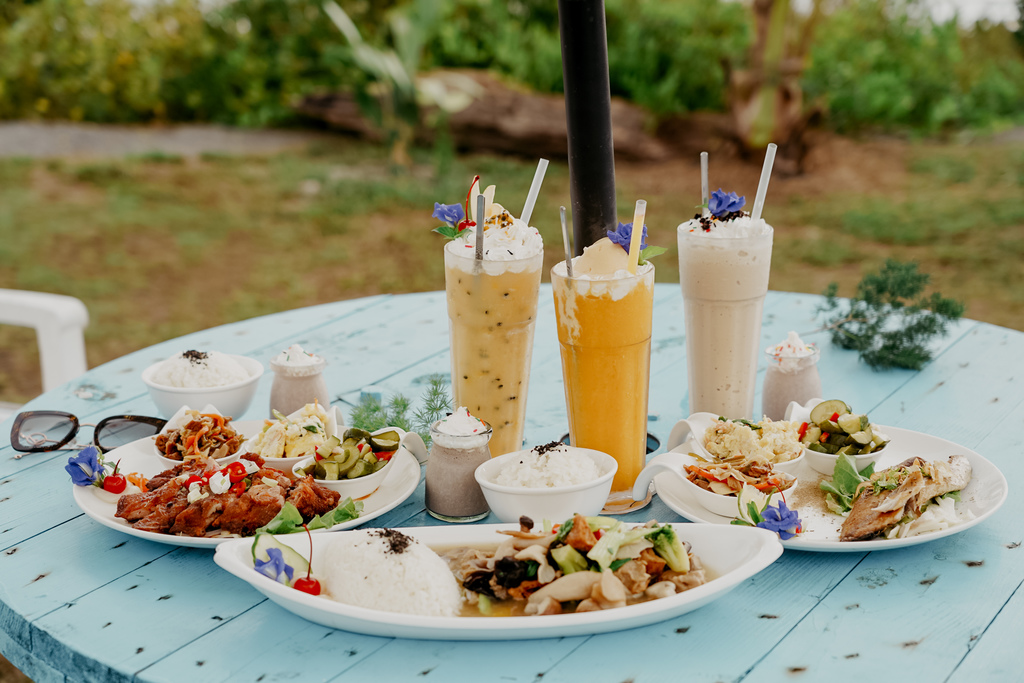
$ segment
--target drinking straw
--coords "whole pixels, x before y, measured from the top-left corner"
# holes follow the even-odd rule
[[[573,219],[574,251],[578,254],[617,227],[614,157],[611,116],[606,21],[604,0],[558,0],[558,15],[566,111],[571,205]]]
[[[708,152],[700,152],[701,181],[702,216],[706,216],[710,213],[709,206],[709,185],[708,162]]]
[[[755,221],[759,220],[761,217],[777,147],[776,143],[770,143],[767,148],[761,175],[754,202],[751,218]]]
[[[629,249],[628,266],[628,270],[631,275],[635,274],[638,266],[646,208],[646,201],[641,199],[636,202]]]
[[[535,205],[549,162],[548,159],[540,158],[521,216],[521,220],[529,227],[530,221]]]
[[[566,216],[566,207],[560,206],[560,221],[564,246],[567,276],[569,279],[573,279],[572,264],[572,259],[569,234]]]
[[[482,261],[484,252],[484,229],[485,217],[484,213],[485,209],[485,198],[483,194],[477,196],[477,209],[476,242],[475,257],[477,261]]]

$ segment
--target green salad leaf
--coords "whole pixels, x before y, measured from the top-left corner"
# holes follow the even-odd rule
[[[826,505],[833,513],[841,515],[846,513],[852,508],[854,496],[859,485],[869,480],[874,471],[874,463],[870,463],[862,470],[858,472],[855,465],[855,459],[847,454],[843,454],[838,457],[831,480],[823,480],[818,487],[825,492]]]
[[[315,516],[306,526],[309,530],[328,529],[337,524],[358,518],[363,508],[362,502],[354,501],[350,498],[346,498],[334,509],[322,515]],[[266,525],[256,530],[273,534],[283,534],[296,533],[305,531],[302,516],[292,503],[286,502],[279,513]]]

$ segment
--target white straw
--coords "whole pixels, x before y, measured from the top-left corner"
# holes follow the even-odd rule
[[[540,158],[521,216],[521,220],[529,227],[530,221],[535,205],[549,162],[547,159]]]
[[[560,221],[566,260],[566,268],[568,279],[573,279],[572,266],[572,261],[570,240],[566,216],[566,207],[560,206]]]
[[[483,194],[477,196],[477,210],[476,241],[475,258],[479,261],[483,261],[484,248],[485,198]]]
[[[708,161],[708,152],[700,152],[701,182],[702,215],[706,216],[710,213],[709,206],[709,184]]]
[[[636,202],[630,243],[629,247],[628,268],[630,274],[635,274],[637,270],[646,209],[646,201],[641,199]]]
[[[764,204],[777,147],[776,143],[770,143],[767,147],[766,154],[751,216],[754,221],[760,220]]]

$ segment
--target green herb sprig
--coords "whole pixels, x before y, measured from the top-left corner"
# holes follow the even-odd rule
[[[934,339],[947,334],[949,325],[961,317],[965,309],[964,304],[936,293],[924,296],[923,291],[931,278],[928,274],[919,272],[916,262],[903,263],[889,258],[879,271],[866,274],[858,286],[857,293],[846,305],[838,297],[838,283],[831,283],[824,293],[826,301],[816,312],[826,317],[824,330],[829,331],[832,342],[842,348],[858,351],[861,359],[874,369],[901,368],[920,370],[933,356],[927,345]]]
[[[421,436],[426,444],[430,444],[429,426],[450,412],[452,408],[447,379],[442,375],[433,375],[429,377],[428,384],[421,397],[421,407],[410,417],[409,412],[412,405],[410,399],[401,394],[394,394],[384,403],[372,396],[366,396],[352,409],[351,418],[353,426],[372,432],[388,426],[397,427],[405,431],[415,431]]]

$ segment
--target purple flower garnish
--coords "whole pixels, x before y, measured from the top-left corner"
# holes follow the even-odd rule
[[[94,445],[83,449],[76,455],[70,457],[65,469],[71,476],[73,483],[78,486],[96,485],[104,470],[99,457],[99,452]]]
[[[614,231],[607,231],[607,237],[613,242],[619,245],[628,253],[630,245],[633,223],[618,223],[618,228]],[[640,247],[641,251],[647,247],[646,238],[647,240],[647,228],[645,224],[642,231]]]
[[[715,216],[720,218],[731,213],[738,211],[745,205],[745,196],[739,196],[734,192],[726,193],[720,188],[717,190],[713,191],[709,202],[709,211]]]
[[[442,221],[451,227],[458,228],[459,223],[465,218],[465,213],[463,207],[459,204],[446,205],[435,202],[435,207],[432,216],[433,217]]]
[[[762,512],[763,521],[757,522],[756,526],[777,533],[782,540],[789,540],[802,531],[801,522],[797,510],[789,510],[784,500],[780,500],[775,508],[769,504]]]
[[[287,585],[291,583],[294,573],[294,568],[286,563],[280,548],[268,548],[266,552],[269,558],[266,562],[257,558],[254,563],[255,570],[264,575],[280,583]]]

